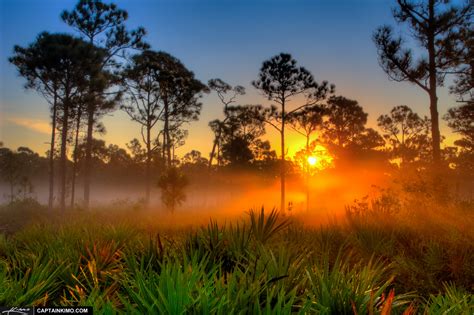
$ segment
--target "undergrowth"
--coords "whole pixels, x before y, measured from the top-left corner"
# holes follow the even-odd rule
[[[93,306],[96,312],[107,314],[123,313],[130,314],[337,314],[472,314],[474,310],[473,288],[474,278],[474,248],[468,236],[450,231],[421,232],[411,225],[394,217],[379,220],[373,216],[351,214],[346,221],[313,228],[305,226],[296,219],[262,209],[249,212],[243,220],[224,223],[213,221],[199,228],[164,229],[159,225],[146,226],[129,221],[138,214],[129,215],[127,220],[110,220],[86,213],[62,216],[63,220],[42,220],[12,233],[0,234],[0,305]]]

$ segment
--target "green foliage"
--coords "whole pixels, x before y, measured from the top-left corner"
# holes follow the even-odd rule
[[[289,220],[285,219],[279,222],[279,214],[276,209],[272,209],[269,215],[265,216],[264,208],[262,206],[260,213],[258,213],[251,209],[249,213],[250,217],[251,231],[252,235],[258,242],[262,243],[266,243],[271,237],[279,232],[289,225]]]
[[[453,285],[444,284],[444,294],[432,295],[429,298],[425,309],[425,313],[432,314],[464,314],[462,315],[472,314],[474,311],[474,299],[473,295]]]
[[[350,257],[343,259],[340,254],[332,266],[328,261],[326,256],[319,266],[310,267],[306,270],[310,284],[314,309],[319,312],[331,314],[367,314],[382,308],[384,300],[384,293],[392,282],[394,278],[387,273],[391,266],[372,259],[365,263],[360,262],[353,265],[348,260]],[[397,295],[392,301],[392,307],[396,308],[408,303],[413,296],[408,295]]]
[[[60,290],[61,286],[61,282],[59,275],[65,266],[49,259],[46,255],[42,253],[35,255],[30,252],[23,252],[15,251],[12,256],[2,260],[0,266],[0,280],[2,284],[0,291],[0,305],[44,305],[49,303],[49,299],[54,299]]]
[[[0,236],[0,305],[90,305],[97,312],[107,314],[125,313],[140,314],[355,314],[401,313],[415,309],[431,313],[451,312],[465,314],[472,312],[472,250],[461,236],[440,239],[398,227],[392,227],[378,218],[372,221],[362,215],[340,225],[333,224],[312,229],[280,215],[274,210],[267,213],[263,210],[251,211],[245,220],[223,225],[211,220],[207,226],[182,230],[144,229],[138,224],[107,223],[111,218],[92,213],[87,216],[72,214],[66,221],[62,215],[59,222],[51,216],[47,219],[55,224],[38,223],[8,236]],[[451,283],[439,292],[440,282]]]

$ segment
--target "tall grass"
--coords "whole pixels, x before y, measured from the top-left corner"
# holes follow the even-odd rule
[[[474,257],[473,246],[461,234],[448,238],[418,232],[408,225],[388,223],[358,215],[343,223],[311,228],[289,217],[284,217],[274,210],[267,213],[264,209],[252,211],[240,221],[223,224],[211,220],[207,225],[182,229],[163,229],[161,225],[143,227],[140,223],[130,223],[130,218],[136,218],[138,214],[123,216],[129,220],[110,220],[106,217],[76,213],[62,222],[48,223],[44,220],[7,235],[0,234],[0,305],[91,305],[98,313],[163,314],[353,314],[450,313],[471,314],[473,309],[473,275]]]

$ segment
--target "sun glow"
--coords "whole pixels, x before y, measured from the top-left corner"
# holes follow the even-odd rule
[[[318,158],[314,156],[309,156],[307,159],[308,164],[311,166],[315,166],[317,164],[318,160]]]
[[[309,172],[311,173],[325,169],[333,166],[333,158],[326,148],[320,145],[316,145],[316,146],[310,149],[311,150],[302,149],[296,153],[294,157],[295,161],[301,168],[305,172]]]

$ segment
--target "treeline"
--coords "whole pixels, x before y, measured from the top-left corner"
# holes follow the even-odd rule
[[[407,170],[429,171],[431,164],[429,121],[426,117],[421,118],[406,106],[397,106],[389,113],[378,118],[379,131],[366,127],[367,114],[357,102],[341,97],[330,97],[326,104],[305,109],[302,114],[292,116],[289,125],[307,139],[308,146],[297,152],[291,161],[286,161],[286,175],[299,174],[304,176],[307,171],[318,171],[308,166],[307,156],[317,155],[316,146],[321,144],[326,146],[334,159],[332,165],[327,165],[337,169],[350,168],[360,168],[366,166],[388,170],[395,167]],[[258,133],[247,133],[231,128],[232,124],[223,123],[216,150],[216,162],[209,168],[210,159],[204,157],[198,150],[192,150],[179,158],[173,153],[172,165],[189,178],[212,178],[212,175],[229,171],[247,171],[259,176],[271,179],[278,177],[280,170],[280,161],[268,142],[260,139],[264,132],[263,124],[260,120],[255,126],[249,129],[247,124],[238,125]],[[107,145],[103,140],[93,139],[91,160],[96,182],[100,179],[103,184],[119,183],[144,184],[149,173],[152,187],[157,185],[164,172],[167,163],[160,150],[154,150],[151,155],[151,164],[147,163],[147,150],[138,139],[132,139],[124,149],[114,144]],[[15,151],[0,146],[0,169],[3,180],[9,185],[8,200],[28,197],[33,190],[33,181],[43,180],[47,177],[48,159],[22,146]],[[450,110],[445,116],[448,123],[454,131],[465,135],[456,141],[456,147],[443,147],[443,159],[451,168],[452,175],[471,179],[474,175],[473,142],[466,131],[472,121],[468,114],[468,104]],[[72,170],[77,162],[77,178],[84,179],[85,143],[79,144],[75,163],[71,158],[67,162],[67,169]],[[67,181],[69,204],[73,208],[72,183],[73,177],[70,171]],[[56,168],[60,161],[58,155],[54,161]],[[228,133],[229,127],[234,133]]]
[[[64,11],[60,18],[80,35],[42,33],[27,47],[15,46],[13,55],[9,60],[26,80],[25,87],[39,92],[50,103],[51,119],[51,141],[48,155],[49,183],[49,208],[54,207],[56,178],[59,182],[58,207],[63,209],[76,203],[76,183],[79,177],[83,182],[83,207],[89,208],[92,172],[103,172],[112,178],[120,173],[143,177],[146,183],[145,203],[149,204],[151,187],[157,183],[162,190],[165,204],[172,208],[183,199],[182,187],[187,184],[182,170],[217,171],[230,168],[244,168],[279,176],[281,183],[281,209],[286,209],[285,176],[299,165],[306,173],[309,168],[307,158],[313,155],[318,144],[325,146],[334,157],[336,167],[361,160],[384,163],[394,162],[400,167],[411,167],[419,170],[438,169],[448,166],[462,172],[473,172],[474,137],[472,88],[473,84],[471,6],[458,7],[432,0],[416,5],[408,1],[398,0],[394,16],[399,23],[408,23],[426,58],[415,61],[411,51],[402,47],[402,39],[394,38],[391,27],[381,27],[374,34],[380,65],[393,80],[411,82],[428,93],[430,101],[430,117],[421,117],[406,105],[397,106],[377,119],[379,131],[366,126],[368,115],[357,101],[335,94],[335,86],[325,81],[318,83],[309,70],[298,65],[291,55],[282,53],[263,62],[257,79],[251,84],[274,105],[239,105],[238,97],[246,92],[242,86],[232,86],[220,79],[211,79],[205,84],[196,79],[194,74],[175,57],[165,52],[153,50],[144,40],[146,32],[142,27],[131,31],[126,26],[127,12],[98,0],[81,0],[72,11]],[[216,93],[222,104],[224,117],[208,123],[214,134],[209,159],[194,149],[179,160],[175,153],[176,149],[184,144],[188,135],[187,124],[198,119],[202,108],[201,98],[208,93]],[[106,132],[100,118],[116,109],[122,110],[141,127],[141,133],[127,145],[128,150],[96,140],[94,135]],[[42,165],[41,170],[46,169],[44,159],[24,147],[16,151],[0,148],[1,177],[13,187],[26,187],[24,178],[33,173],[23,163]],[[453,131],[460,136],[455,147],[441,147],[436,93],[448,72],[456,76],[451,91],[462,104],[449,110],[444,117]],[[291,161],[287,160],[285,134],[289,127],[306,138],[306,147]],[[261,140],[268,126],[279,132],[281,145],[280,160],[268,141]],[[15,189],[11,188],[11,199]]]

